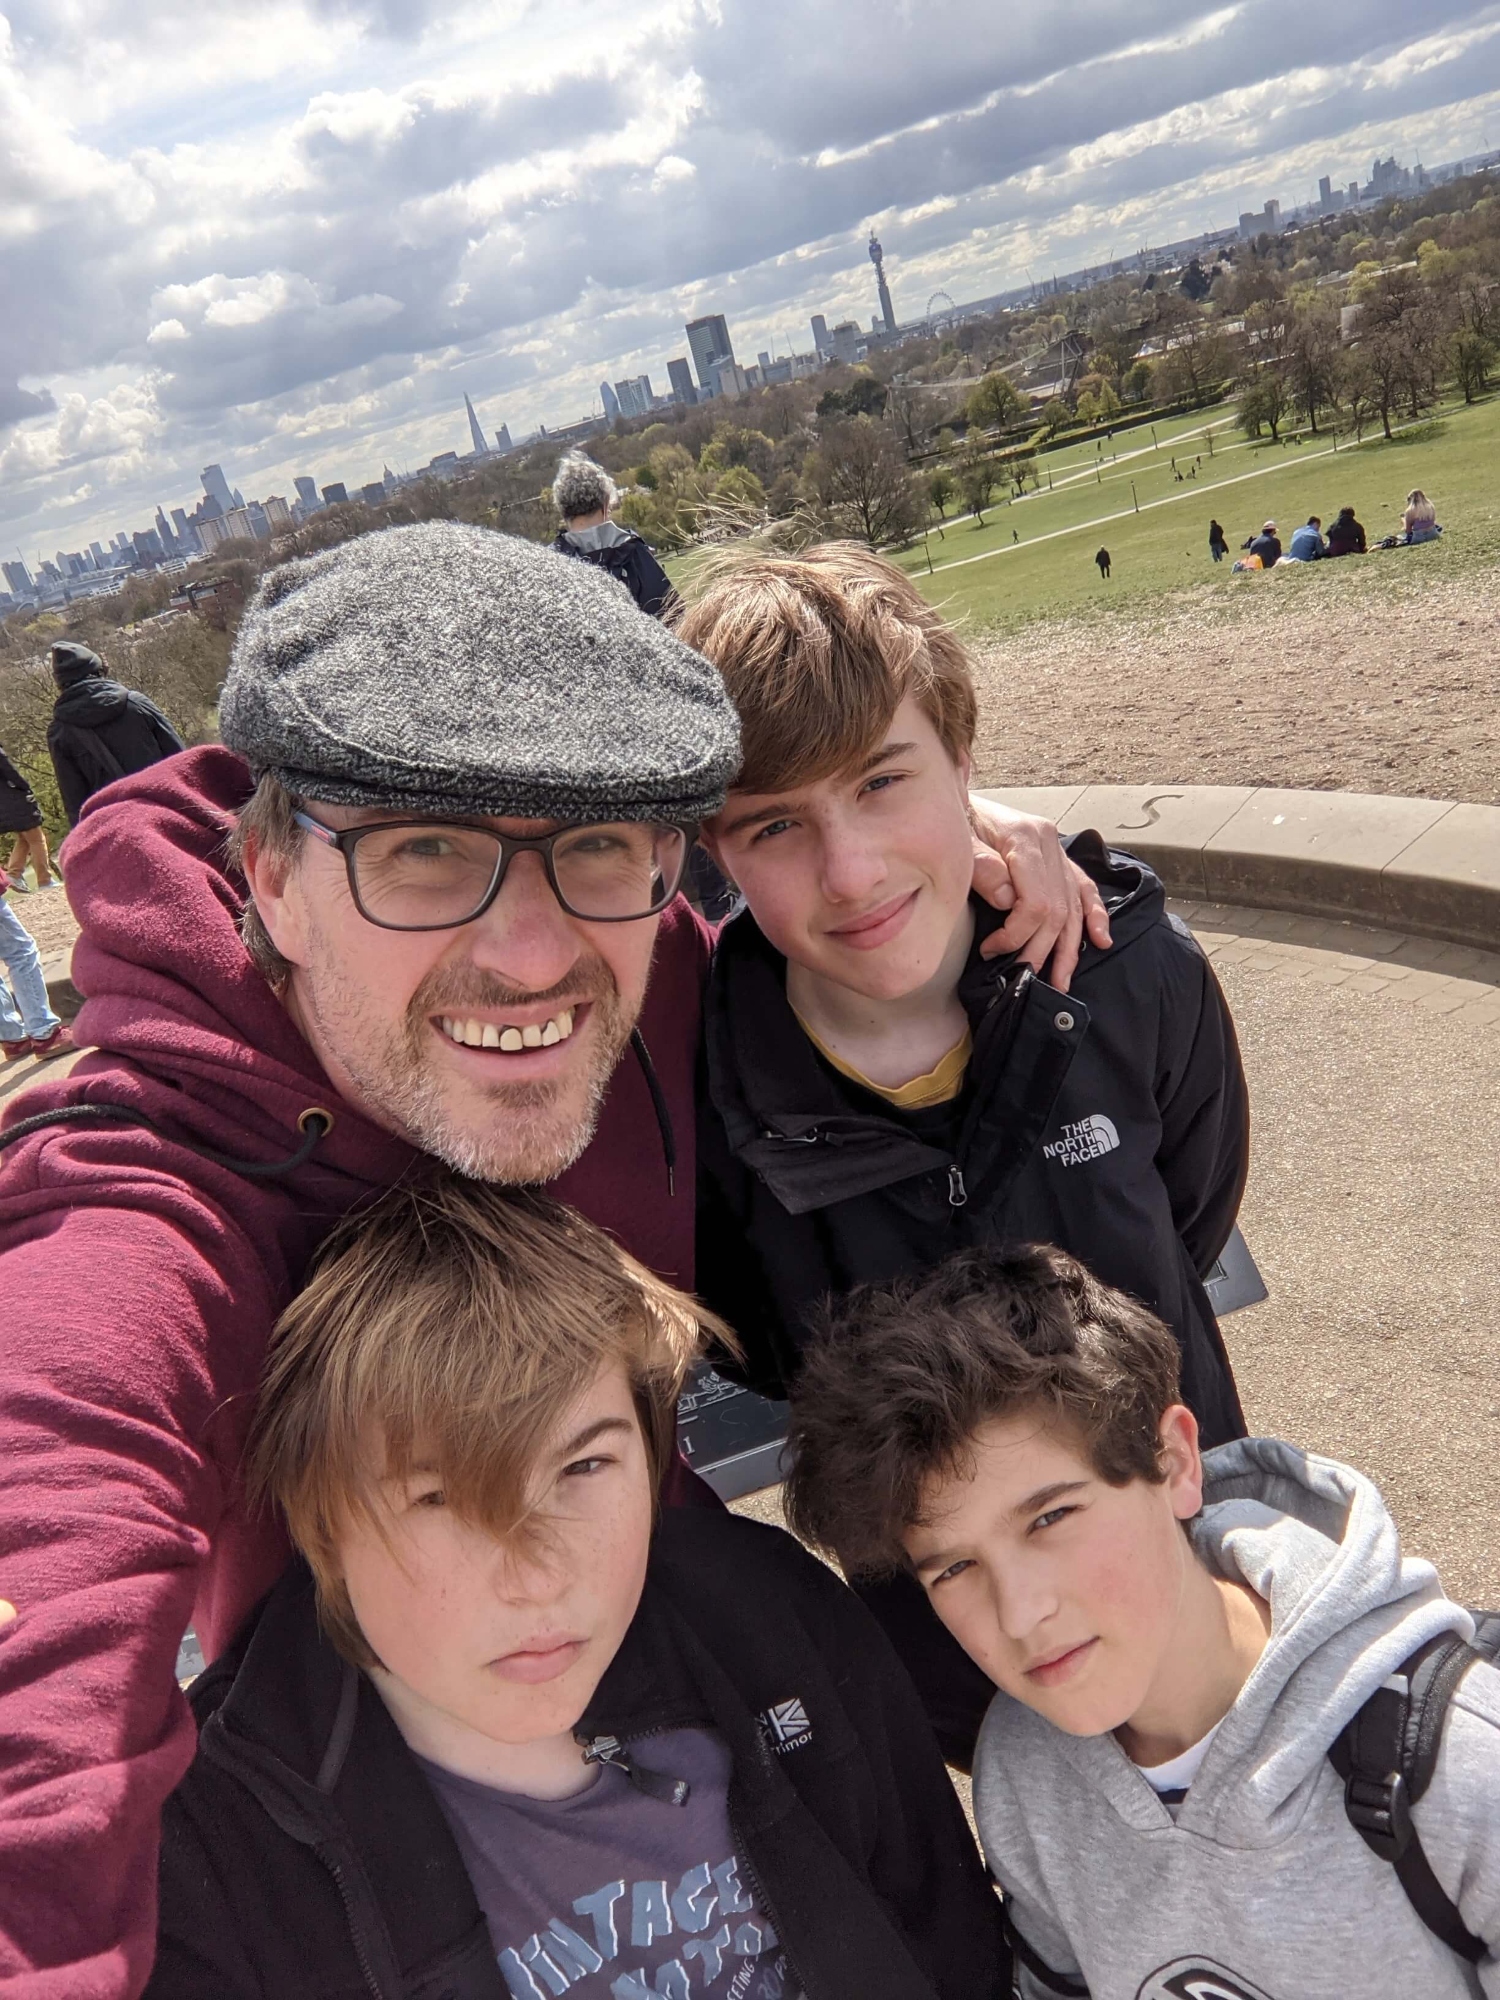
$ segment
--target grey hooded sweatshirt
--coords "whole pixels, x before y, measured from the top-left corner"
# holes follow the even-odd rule
[[[1225,1577],[1244,1581],[1270,1603],[1273,1627],[1264,1653],[1214,1737],[1175,1818],[1112,1736],[1073,1737],[1001,1692],[986,1715],[974,1768],[976,1816],[988,1861],[1007,1896],[1014,1928],[1057,1981],[1023,1970],[1019,1990],[1028,2000],[1081,1991],[1101,2000],[1442,2000],[1500,1990],[1500,1671],[1474,1663],[1453,1697],[1434,1779],[1413,1820],[1437,1879],[1490,1953],[1476,1970],[1441,1945],[1411,1907],[1393,1868],[1373,1854],[1344,1816],[1343,1788],[1326,1751],[1360,1706],[1423,1643],[1444,1630],[1473,1635],[1468,1613],[1445,1598],[1432,1565],[1401,1555],[1396,1529],[1374,1484],[1347,1467],[1272,1440],[1227,1443],[1205,1456],[1205,1507],[1191,1531],[1202,1561]]]

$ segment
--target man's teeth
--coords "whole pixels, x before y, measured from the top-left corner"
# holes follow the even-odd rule
[[[456,1017],[442,1017],[442,1031],[453,1041],[466,1046],[511,1052],[551,1046],[571,1036],[575,1011],[569,1007],[541,1025],[498,1027],[494,1024]]]

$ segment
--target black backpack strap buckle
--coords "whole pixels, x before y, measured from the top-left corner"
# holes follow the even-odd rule
[[[1409,1847],[1413,1832],[1409,1800],[1405,1780],[1399,1771],[1392,1771],[1383,1782],[1373,1782],[1354,1769],[1345,1782],[1346,1816],[1371,1849],[1383,1860],[1394,1864]]]

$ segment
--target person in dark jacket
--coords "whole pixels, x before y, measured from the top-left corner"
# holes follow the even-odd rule
[[[621,497],[608,473],[582,453],[569,453],[560,461],[553,487],[553,497],[564,524],[553,545],[562,554],[593,563],[624,584],[642,610],[657,617],[667,613],[676,599],[664,570],[642,537],[612,521],[609,516]]]
[[[1353,506],[1344,506],[1340,511],[1327,536],[1326,553],[1330,558],[1367,552],[1366,532],[1357,519]]]
[[[116,779],[145,768],[184,749],[184,742],[162,711],[143,694],[108,677],[104,662],[90,649],[74,642],[60,642],[51,648],[52,673],[59,691],[47,735],[47,745],[70,826],[76,825],[87,798]]]
[[[1260,558],[1263,569],[1269,570],[1279,561],[1283,552],[1277,531],[1277,524],[1273,519],[1264,523],[1260,532],[1243,543],[1241,547]]]
[[[1066,997],[1010,958],[984,956],[994,918],[967,894],[965,797],[976,705],[959,640],[899,573],[870,553],[836,545],[795,560],[759,557],[709,590],[679,629],[719,667],[741,716],[743,768],[704,837],[749,904],[720,934],[705,1005],[707,1101],[699,1133],[698,1291],[737,1328],[745,1353],[741,1377],[766,1394],[786,1394],[823,1301],[861,1282],[923,1271],[963,1244],[1034,1240],[1058,1244],[1169,1323],[1183,1349],[1183,1392],[1211,1444],[1245,1434],[1231,1367],[1203,1283],[1233,1227],[1248,1168],[1248,1100],[1232,1022],[1210,965],[1184,926],[1166,914],[1163,886],[1144,864],[1082,832],[1066,845],[1102,891],[1114,946],[1085,952]],[[915,1675],[949,1758],[964,1761],[989,1693],[908,1582],[868,1594]]]
[[[1223,526],[1212,518],[1209,531],[1209,547],[1211,556],[1215,563],[1221,562],[1228,553],[1227,540]]]
[[[60,886],[51,865],[41,809],[30,784],[4,751],[0,748],[0,835],[13,834],[15,838],[0,890],[7,884],[12,889],[25,893],[28,887],[24,880],[24,871],[29,861],[35,867],[38,890],[47,890]]]
[[[194,1686],[199,1752],[164,1813],[158,1952],[147,2000],[262,1993],[289,2000],[349,1994],[528,2000],[669,1996],[745,2000],[997,2000],[1010,1989],[999,1909],[909,1682],[853,1594],[788,1535],[718,1511],[653,1513],[680,1384],[701,1337],[696,1305],[634,1264],[603,1233],[548,1198],[446,1180],[400,1190],[342,1233],[279,1326],[261,1396],[255,1468],[306,1560],[279,1585],[247,1634]]]

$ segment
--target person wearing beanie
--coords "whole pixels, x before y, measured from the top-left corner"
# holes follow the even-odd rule
[[[657,617],[666,614],[676,598],[665,572],[642,537],[609,519],[621,496],[608,473],[582,453],[567,453],[560,462],[551,491],[564,524],[553,545],[560,553],[597,565],[625,586],[642,610]]]
[[[719,808],[739,757],[737,719],[716,671],[592,566],[481,528],[432,521],[371,534],[269,571],[245,612],[220,708],[223,739],[140,773],[89,804],[68,843],[83,1062],[0,1118],[0,1275],[7,1362],[0,1374],[0,1600],[0,1763],[0,1981],[111,2000],[140,1993],[154,1950],[159,1810],[193,1755],[194,1725],[173,1678],[178,1642],[190,1621],[209,1660],[225,1649],[286,1566],[287,1543],[245,1494],[243,1446],[271,1329],[339,1220],[446,1164],[477,1180],[545,1185],[665,1281],[690,1291],[694,1275],[696,1067],[710,932],[675,891],[698,820]],[[1038,957],[1071,951],[1088,906],[1044,822],[990,822],[1017,900],[1009,934]],[[674,1454],[663,1485],[669,1507],[711,1497]]]
[[[94,651],[76,642],[59,642],[51,648],[52,673],[58,692],[46,741],[69,824],[75,826],[85,803],[97,791],[118,778],[140,770],[185,748],[183,740],[163,713],[149,698],[109,677],[104,663]]]

